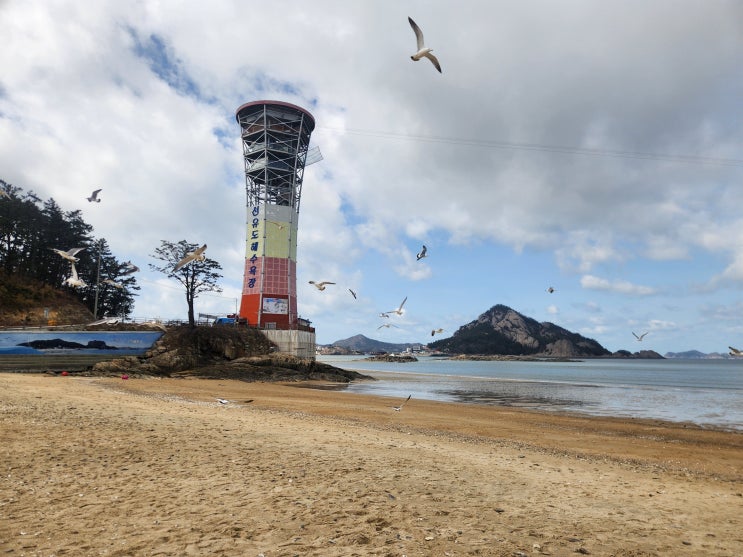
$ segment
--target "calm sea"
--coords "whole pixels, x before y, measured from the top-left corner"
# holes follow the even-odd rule
[[[452,402],[522,407],[550,411],[576,412],[592,415],[662,419],[677,422],[689,422],[703,426],[743,431],[743,359],[715,360],[588,360],[573,362],[456,361],[420,356],[418,362],[392,363],[366,361],[363,356],[319,356],[318,360],[345,369],[354,370],[374,376],[378,381],[353,383],[346,388],[351,392],[403,398],[411,394],[413,398]]]

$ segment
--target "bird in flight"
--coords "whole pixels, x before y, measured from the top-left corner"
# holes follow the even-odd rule
[[[398,315],[402,315],[403,314],[403,310],[402,309],[407,299],[407,295],[397,309],[391,310],[387,312],[384,312],[389,314],[394,313]]]
[[[400,328],[395,325],[390,323],[386,323],[379,326],[377,329],[378,330],[382,328],[386,328],[393,327]]]
[[[97,189],[92,192],[91,196],[86,198],[89,202],[96,202],[100,203],[101,200],[98,197],[99,192],[103,190],[101,189]]]
[[[434,336],[435,334],[439,334],[444,332],[443,328],[439,328],[431,331],[431,336]]]
[[[396,411],[401,411],[404,405],[410,400],[412,395],[409,395],[405,401],[401,404],[398,406],[393,406],[392,408]]]
[[[74,262],[71,262],[71,276],[65,279],[64,283],[70,286],[75,287],[79,287],[83,288],[88,286],[83,280],[79,278]]]
[[[125,267],[121,273],[123,275],[131,274],[135,272],[138,272],[140,269],[130,261],[128,261],[122,265]]]
[[[220,398],[215,399],[221,404],[228,404],[229,402],[228,400]]]
[[[648,333],[646,332],[638,336],[638,335],[633,332],[632,333],[634,337],[635,337],[637,341],[642,341],[643,339]]]
[[[174,268],[173,271],[174,273],[186,265],[196,260],[199,261],[204,261],[205,259],[204,251],[206,250],[207,246],[205,243],[204,245],[198,248],[191,252],[188,252],[185,257],[178,262]]]
[[[123,285],[109,278],[107,278],[100,282],[102,282],[108,284],[118,289],[123,289]]]
[[[730,352],[728,353],[732,356],[743,356],[743,351],[735,348],[731,346],[729,346]]]
[[[327,281],[317,282],[316,282],[312,280],[308,283],[314,285],[318,290],[323,291],[325,290],[327,285],[333,285],[337,283]]]
[[[417,52],[410,57],[414,61],[418,61],[424,57],[428,58],[439,72],[440,74],[442,71],[439,62],[436,57],[432,53],[432,49],[425,46],[423,34],[418,25],[408,16],[409,23],[415,34],[417,43]]]
[[[424,245],[423,245],[421,250],[416,256],[417,260],[421,260],[423,258],[427,257],[427,247]]]
[[[9,199],[11,199],[10,195],[3,189],[0,189],[0,197],[5,197]]]
[[[354,299],[357,299],[357,295],[355,291],[349,288],[349,292],[350,292]]]
[[[547,288],[546,291],[551,294],[552,293],[555,291],[555,288],[551,286]]]
[[[54,248],[49,248],[65,259],[69,260],[73,263],[79,261],[79,259],[75,257],[76,254],[85,249],[83,246],[79,248],[74,248],[64,251]]]

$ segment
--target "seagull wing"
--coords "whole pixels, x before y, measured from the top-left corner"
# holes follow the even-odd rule
[[[440,73],[442,73],[441,67],[439,62],[437,58],[430,52],[428,52],[423,55],[430,60],[438,71]]]
[[[195,259],[194,253],[190,253],[187,255],[177,263],[173,270],[174,272],[177,271]]]
[[[410,25],[414,32],[416,37],[418,51],[425,47],[423,34],[421,30],[417,24],[412,20],[409,16],[408,18]]]
[[[633,336],[638,340],[640,340],[640,338],[636,333],[632,332]]]
[[[407,296],[406,296],[399,306],[398,311],[401,311],[407,299]]]

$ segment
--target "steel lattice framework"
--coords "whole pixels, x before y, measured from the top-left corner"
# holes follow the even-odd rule
[[[236,118],[240,125],[245,169],[247,201],[249,205],[271,204],[281,206],[291,206],[298,214],[300,202],[302,182],[311,134],[315,126],[314,118],[305,110],[292,104],[275,101],[257,101],[242,105],[237,111]]]

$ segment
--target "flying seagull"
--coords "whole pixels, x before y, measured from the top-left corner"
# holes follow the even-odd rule
[[[399,328],[395,325],[390,323],[385,323],[387,324],[383,324],[378,327],[377,330],[384,328],[394,327]]]
[[[389,313],[385,312],[383,312],[379,314],[379,316],[385,318],[390,318]]]
[[[638,335],[633,332],[632,333],[634,337],[635,337],[637,341],[642,341],[643,339],[648,333],[646,332],[638,336]]]
[[[228,404],[229,402],[229,401],[225,399],[217,398],[216,400],[221,404]]]
[[[99,192],[103,190],[101,189],[97,189],[92,192],[92,193],[90,197],[86,197],[89,202],[96,202],[100,203],[101,200],[98,197]]]
[[[5,197],[9,199],[11,199],[10,195],[3,189],[0,189],[0,197]]]
[[[349,292],[350,292],[354,299],[357,299],[357,295],[355,291],[349,288]]]
[[[441,73],[441,67],[436,57],[432,53],[432,49],[425,46],[423,34],[421,30],[415,22],[409,16],[408,18],[409,22],[416,36],[418,51],[410,57],[414,61],[418,61],[423,57],[428,58],[433,64],[437,70]]]
[[[438,333],[439,334],[444,332],[443,328],[439,328],[431,331],[431,336],[433,336]]]
[[[64,283],[70,286],[75,287],[87,287],[87,284],[81,279],[78,276],[74,262],[71,262],[71,276],[65,279]]]
[[[123,275],[131,274],[139,271],[140,269],[130,261],[125,262],[123,265],[124,268],[121,273]]]
[[[551,294],[552,293],[555,291],[555,288],[551,286],[547,288],[546,291]]]
[[[412,395],[409,395],[407,398],[401,405],[391,407],[396,411],[401,411],[404,405],[410,400]]]
[[[83,246],[79,248],[74,248],[64,251],[54,248],[49,248],[65,259],[69,260],[73,263],[79,261],[79,259],[75,257],[76,254],[85,249]]]
[[[199,261],[205,261],[205,256],[203,252],[206,250],[207,246],[205,243],[204,245],[198,248],[191,252],[188,252],[186,256],[177,263],[173,270],[174,273],[191,262],[196,260]]]
[[[337,283],[327,281],[317,282],[311,280],[309,283],[310,284],[314,285],[318,290],[323,291],[326,289],[326,285],[333,285]]]
[[[731,356],[743,356],[743,351],[735,348],[731,346],[729,346],[730,351],[729,354]]]
[[[394,313],[398,315],[402,315],[403,313],[402,309],[407,299],[407,295],[405,298],[397,309],[391,310],[384,313]]]
[[[423,258],[427,257],[427,247],[424,245],[423,245],[421,250],[417,255],[417,260],[421,260]]]
[[[102,281],[102,282],[110,285],[118,289],[123,289],[123,285],[109,278],[107,278]]]

